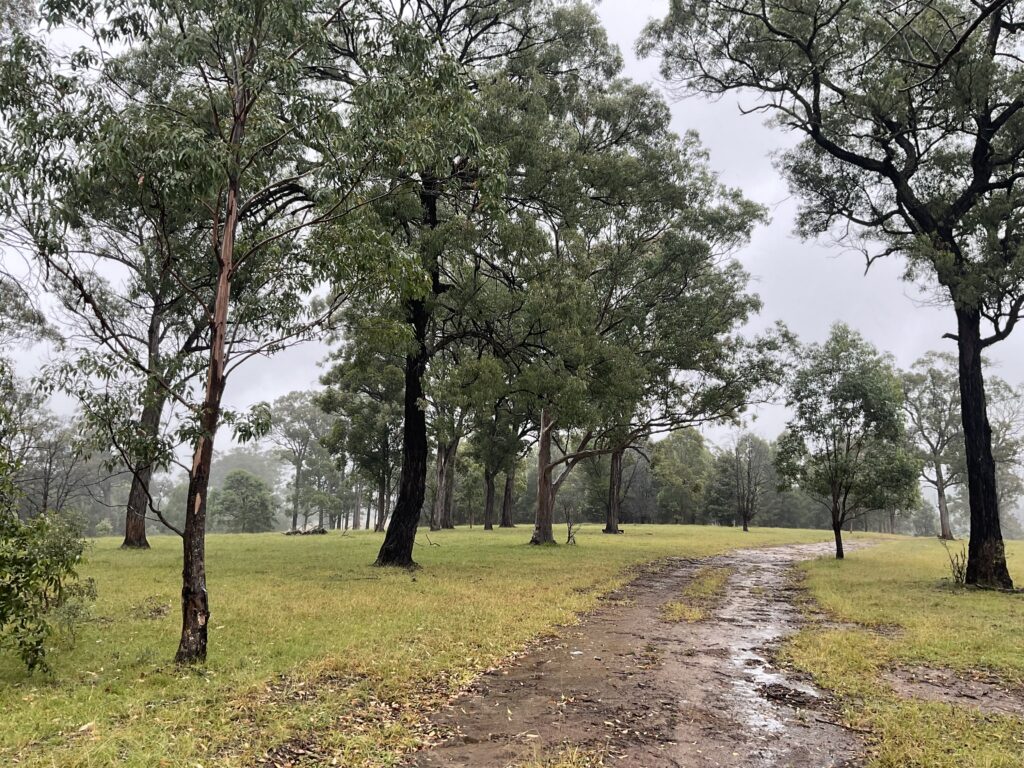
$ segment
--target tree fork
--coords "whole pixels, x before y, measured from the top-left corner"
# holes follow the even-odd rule
[[[506,472],[502,503],[501,518],[499,527],[504,528],[510,528],[515,527],[512,517],[513,498],[515,478],[515,465]]]

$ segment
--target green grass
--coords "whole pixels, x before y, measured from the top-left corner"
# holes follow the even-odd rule
[[[79,767],[90,766],[237,766],[249,764],[277,744],[303,738],[307,753],[325,756],[309,764],[389,767],[423,735],[417,728],[424,712],[442,702],[475,675],[593,606],[598,595],[622,584],[631,565],[665,556],[708,556],[736,547],[828,540],[827,532],[762,529],[746,534],[731,528],[631,526],[625,536],[602,536],[595,526],[581,530],[576,547],[529,548],[527,528],[491,532],[461,530],[432,535],[432,547],[421,534],[415,555],[423,568],[415,572],[371,568],[381,537],[366,533],[343,536],[211,535],[207,543],[211,617],[209,664],[199,673],[170,665],[179,633],[180,543],[169,537],[154,538],[152,552],[121,552],[115,539],[96,541],[82,574],[96,579],[99,595],[92,621],[81,629],[75,648],[54,652],[52,676],[28,676],[8,653],[0,655],[0,765]]]
[[[845,562],[823,559],[807,565],[807,585],[818,604],[840,620],[863,625],[863,629],[806,629],[783,650],[788,659],[842,697],[846,718],[856,727],[869,729],[873,735],[872,768],[1017,768],[1024,765],[1024,720],[983,715],[970,708],[897,697],[879,676],[888,667],[907,665],[946,667],[964,672],[982,670],[999,675],[1009,683],[1024,684],[1024,595],[981,591],[954,587],[949,579],[948,559],[941,545],[935,539],[888,542],[849,554]],[[1024,542],[1008,543],[1008,561],[1012,575],[1024,584]]]
[[[667,603],[662,610],[662,616],[665,620],[674,622],[683,621],[694,622],[704,620],[722,598],[726,585],[734,570],[728,567],[705,566],[697,571],[690,582],[683,588],[681,600]]]

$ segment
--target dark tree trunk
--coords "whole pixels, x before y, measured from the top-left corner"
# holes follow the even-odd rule
[[[610,454],[610,461],[609,488],[606,513],[606,525],[602,532],[608,534],[617,534],[621,532],[618,526],[620,513],[622,478],[622,470],[623,450],[617,450]]]
[[[352,512],[352,517],[351,530],[356,531],[360,530],[361,525],[361,521],[362,487],[361,483],[357,483],[355,491],[354,508]]]
[[[515,478],[515,464],[506,473],[502,504],[500,528],[515,528],[512,515],[513,498]]]
[[[387,478],[382,476],[379,481],[378,494],[377,518],[374,527],[374,532],[384,532],[384,523],[386,515],[387,495]]]
[[[538,460],[537,501],[535,525],[530,544],[547,544],[554,543],[552,524],[553,518],[554,489],[552,481],[551,451],[553,423],[548,411],[545,407],[541,413],[541,420],[538,447]]]
[[[149,501],[149,486],[152,474],[152,466],[147,466],[137,469],[133,476],[128,502],[125,524],[125,535],[121,549],[150,549],[146,533],[146,513]]]
[[[493,524],[495,500],[496,493],[495,488],[495,472],[486,468],[484,472],[485,490],[484,521],[484,530],[493,530]]]
[[[454,489],[456,465],[460,438],[455,438],[451,442],[444,444],[443,471],[443,476],[439,475],[439,480],[441,491],[439,495],[441,506],[439,520],[440,528],[451,529],[455,528],[453,513]]]
[[[844,559],[844,553],[842,537],[842,523],[837,521],[833,523],[833,528],[835,543],[836,559]]]
[[[298,529],[298,520],[300,509],[300,498],[301,466],[297,466],[294,483],[295,487],[293,495],[292,523],[291,527],[293,531]]]
[[[1012,582],[1007,567],[999,517],[995,467],[991,443],[991,428],[988,420],[984,384],[979,312],[975,310],[957,309],[958,331],[959,377],[971,523],[966,578],[968,584],[993,588],[1012,588]]]
[[[149,506],[149,488],[153,470],[152,464],[147,464],[134,471],[126,510],[125,537],[121,547],[125,549],[146,549],[150,548],[146,533],[146,516]],[[149,396],[142,412],[139,424],[141,432],[148,441],[155,440],[158,435],[163,403],[163,398],[154,399]]]
[[[427,346],[427,333],[430,316],[430,306],[424,297],[406,301],[407,322],[411,325],[415,345],[414,352],[406,356],[405,373],[403,455],[397,502],[375,564],[379,566],[415,567],[412,555],[417,528],[422,511],[426,485],[426,477],[429,449],[425,415],[420,405],[424,395],[423,381],[431,356]],[[436,179],[424,176],[420,197],[424,225],[434,231],[439,223],[437,205],[441,187]],[[440,253],[433,249],[430,254],[422,254],[431,278],[433,294],[437,295],[442,289],[440,278]]]
[[[416,533],[425,495],[427,464],[429,448],[425,415],[421,407],[423,396],[423,379],[429,359],[425,343],[429,315],[424,299],[407,301],[407,311],[414,331],[416,350],[406,358],[405,372],[403,458],[399,481],[398,496],[386,535],[375,565],[409,567],[416,565],[412,556]]]
[[[750,517],[746,510],[744,510],[741,516],[742,522],[742,532],[749,532],[749,521]]]

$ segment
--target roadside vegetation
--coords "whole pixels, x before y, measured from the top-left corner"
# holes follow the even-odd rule
[[[30,676],[13,656],[0,656],[0,708],[6,715],[0,743],[0,764],[27,766],[232,766],[249,764],[279,744],[299,739],[307,752],[342,758],[341,765],[393,765],[400,754],[431,734],[419,732],[417,723],[473,677],[594,606],[599,596],[628,580],[631,566],[666,556],[705,557],[733,548],[829,540],[831,532],[691,526],[631,526],[626,536],[607,537],[595,526],[581,529],[576,547],[530,548],[519,529],[487,533],[463,529],[435,534],[415,550],[423,567],[413,573],[370,566],[380,539],[371,533],[310,537],[211,535],[209,541],[210,578],[218,593],[210,612],[216,633],[210,662],[202,672],[179,668],[168,661],[179,624],[173,575],[181,567],[177,540],[154,536],[149,552],[124,553],[114,538],[95,541],[81,573],[96,580],[98,600],[74,647],[52,655],[53,674]]]
[[[1024,594],[978,590],[955,585],[950,577],[947,555],[936,540],[906,540],[881,543],[856,552],[845,565],[820,559],[805,565],[809,594],[834,622],[816,627],[812,624],[784,647],[784,658],[814,676],[816,682],[840,695],[848,725],[869,732],[872,768],[959,768],[963,766],[1017,768],[1024,754],[1024,719],[980,713],[977,700],[965,699],[962,705],[898,696],[883,674],[901,668],[951,669],[966,678],[996,679],[1010,688],[1024,686],[1024,667],[1020,630],[1024,623]],[[1019,541],[1007,544],[1007,559],[1012,569],[1024,563],[1024,546]],[[836,622],[851,622],[856,627],[831,626]]]

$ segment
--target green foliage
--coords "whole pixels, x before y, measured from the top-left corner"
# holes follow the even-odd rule
[[[702,510],[702,499],[712,462],[712,457],[699,433],[693,428],[672,433],[653,447],[652,464],[653,473],[658,483],[657,500],[665,522],[686,523],[696,523]]]
[[[91,581],[78,582],[77,571],[85,545],[73,524],[66,519],[40,515],[26,522],[21,522],[10,508],[0,509],[0,643],[14,649],[29,670],[47,669],[47,643],[61,626],[70,633],[82,614],[82,603],[95,597],[95,590]]]
[[[271,489],[263,479],[244,470],[234,470],[227,474],[222,487],[213,492],[209,501],[211,518],[221,525],[225,531],[243,533],[256,533],[270,531],[276,526],[275,505]]]
[[[902,394],[900,382],[890,362],[854,331],[841,324],[834,325],[826,343],[807,347],[802,354],[803,364],[795,371],[787,391],[787,404],[794,412],[780,441],[775,463],[781,479],[820,499],[831,511],[834,525],[840,526],[847,520],[872,510],[908,507],[917,500],[917,476],[921,467],[907,449],[901,410]]]
[[[217,586],[213,621],[222,628],[205,674],[184,674],[165,662],[177,639],[179,619],[171,608],[179,601],[180,541],[170,536],[153,537],[149,553],[124,553],[113,538],[96,542],[82,573],[96,578],[100,593],[93,612],[99,620],[84,624],[74,650],[54,657],[54,680],[43,686],[0,657],[0,764],[31,768],[89,765],[152,768],[163,760],[173,766],[208,765],[212,753],[225,768],[258,764],[283,741],[314,738],[328,765],[336,756],[340,765],[402,765],[418,742],[417,715],[435,710],[482,672],[601,603],[599,598],[630,580],[634,565],[666,557],[703,557],[737,547],[825,540],[823,532],[755,530],[746,537],[730,528],[640,526],[621,537],[603,536],[597,526],[584,526],[577,535],[578,547],[524,548],[521,529],[485,533],[462,528],[430,537],[441,546],[417,546],[420,574],[372,568],[381,537],[367,532],[313,537],[213,534],[207,540],[208,569]],[[401,705],[402,717],[390,716],[392,701]],[[69,738],[87,723],[94,723],[88,732]]]
[[[1015,322],[1024,272],[1018,238],[1024,191],[1014,182],[1023,156],[1024,104],[1020,98],[1024,67],[1016,54],[1019,14],[1016,3],[977,4],[958,0],[915,0],[898,4],[882,0],[796,0],[792,2],[733,0],[682,0],[661,20],[650,24],[641,45],[642,51],[662,53],[664,74],[691,92],[718,96],[734,90],[750,94],[775,122],[803,136],[798,145],[780,155],[779,164],[802,201],[799,228],[805,236],[829,232],[872,255],[899,255],[907,259],[907,277],[940,286],[958,310],[985,309],[995,324],[994,342],[1003,336],[1003,321]]]

